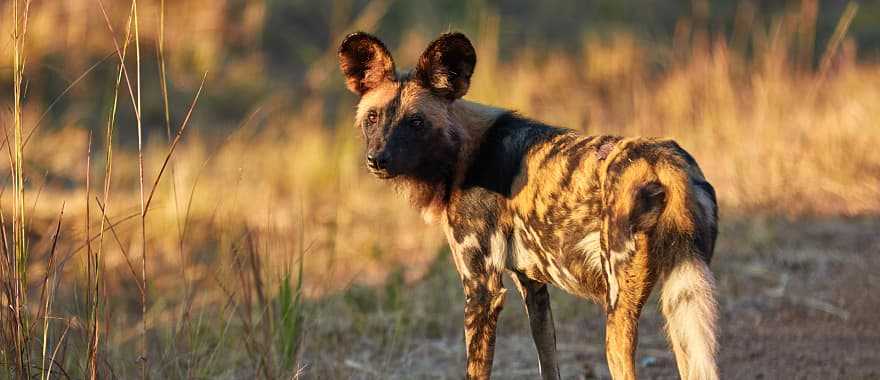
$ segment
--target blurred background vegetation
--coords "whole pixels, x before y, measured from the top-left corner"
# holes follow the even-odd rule
[[[341,37],[354,30],[364,29],[378,35],[394,50],[401,67],[409,67],[429,40],[446,30],[459,30],[492,46],[478,46],[489,55],[481,57],[482,74],[514,60],[542,61],[557,55],[568,55],[582,63],[601,59],[579,56],[604,54],[603,50],[633,50],[619,62],[605,62],[609,69],[632,75],[633,68],[655,77],[688,60],[696,59],[694,49],[709,53],[721,44],[746,60],[761,57],[769,43],[781,43],[792,63],[803,69],[815,69],[848,1],[629,0],[576,2],[555,0],[545,2],[457,0],[396,2],[347,0],[328,2],[267,0],[263,1],[227,0],[214,2],[168,1],[165,20],[168,74],[171,103],[178,123],[203,73],[208,72],[210,85],[196,118],[203,133],[222,134],[237,125],[255,109],[270,103],[288,113],[321,99],[322,126],[334,127],[347,117],[352,98],[345,93],[335,66],[334,54]],[[48,113],[47,128],[77,127],[101,129],[107,117],[115,74],[111,36],[97,1],[73,0],[60,3],[34,2],[31,6],[28,46],[28,102],[37,109],[59,100]],[[863,2],[847,30],[849,47],[862,61],[876,59],[880,51],[880,3]],[[148,0],[139,4],[144,94],[159,94],[159,77],[155,66],[159,32],[158,1]],[[144,121],[149,137],[164,136],[164,114],[161,96],[145,97]],[[129,6],[128,2],[108,1],[107,6],[117,39],[121,39]],[[94,69],[76,85],[72,96],[58,97],[70,84],[97,63]],[[11,67],[0,70],[3,88],[12,87]],[[133,123],[133,115],[123,107],[120,123]],[[4,28],[12,26],[8,10],[2,16]],[[132,141],[131,131],[122,128],[123,141]],[[0,101],[10,103],[11,92],[2,92]],[[2,52],[9,56],[11,44],[2,45]],[[624,123],[633,113],[618,115]],[[595,81],[602,72],[584,78]],[[793,41],[772,41],[776,38],[797,39]],[[2,1],[5,10],[12,1]],[[590,70],[582,64],[579,71]]]
[[[136,373],[138,336],[148,336],[150,372],[161,377],[263,376],[279,377],[305,367],[307,373],[384,377],[363,368],[354,348],[340,352],[358,334],[374,338],[364,345],[382,352],[389,367],[400,367],[395,354],[411,343],[410,335],[448,337],[459,329],[447,308],[437,311],[437,303],[458,305],[455,280],[442,253],[442,237],[389,189],[362,169],[359,135],[351,124],[356,97],[346,92],[336,61],[336,49],[343,36],[358,29],[376,34],[391,48],[399,68],[410,67],[430,40],[448,30],[465,31],[479,51],[470,99],[518,110],[532,117],[589,134],[635,134],[673,137],[694,154],[719,193],[724,218],[876,215],[880,206],[880,4],[874,1],[762,0],[431,1],[347,0],[327,2],[296,0],[137,0],[138,58],[133,35],[124,61],[129,78],[117,85],[119,59],[114,46],[122,46],[133,17],[129,1],[68,0],[34,2],[30,5],[25,53],[23,128],[34,135],[24,150],[32,279],[47,273],[45,261],[53,244],[59,257],[55,334],[50,341],[66,348],[61,366],[82,377],[90,365],[79,354],[88,337],[83,292],[87,251],[102,249],[100,298],[105,325],[99,372],[127,378]],[[146,185],[152,184],[205,76],[204,89],[183,138],[161,180],[145,226],[145,245],[139,244],[137,123],[129,87],[141,89]],[[0,88],[13,89],[12,48],[12,0],[0,0]],[[147,315],[140,315],[138,275],[144,246],[148,259]],[[12,91],[0,91],[0,127],[11,129]],[[93,247],[85,245],[87,233],[94,239],[105,221],[116,228]],[[422,280],[421,302],[399,292],[415,280]],[[109,163],[113,166],[105,220],[94,197],[104,200]],[[52,232],[63,204],[64,214],[57,242]],[[9,191],[0,197],[5,214],[12,206]],[[167,99],[163,94],[161,61],[167,69]],[[225,335],[230,330],[244,339],[244,348]],[[116,133],[107,139],[108,120],[115,120]],[[146,335],[136,329],[142,318],[149,322]],[[277,345],[261,335],[289,337]],[[319,323],[323,312],[344,316]],[[0,174],[9,178],[10,168],[0,164]],[[393,326],[420,326],[418,333]]]

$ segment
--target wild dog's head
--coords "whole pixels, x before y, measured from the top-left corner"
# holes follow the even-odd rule
[[[374,36],[361,32],[348,35],[339,48],[338,56],[341,69],[349,89],[360,97],[356,115],[356,122],[366,140],[366,165],[373,174],[382,179],[401,177],[409,186],[432,188],[450,182],[461,149],[462,131],[452,116],[451,104],[467,92],[476,61],[476,54],[470,42],[462,33],[445,33],[430,44],[421,56],[415,68],[408,73],[397,75],[392,57],[383,43]],[[413,199],[417,203],[429,203],[432,199]],[[431,198],[438,194],[424,194],[421,196]]]

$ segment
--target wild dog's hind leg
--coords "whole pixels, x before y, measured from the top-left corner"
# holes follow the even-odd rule
[[[610,372],[613,379],[617,380],[637,378],[634,360],[638,337],[638,323],[641,311],[656,281],[656,277],[649,264],[648,251],[644,239],[637,243],[638,249],[629,262],[621,266],[617,273],[620,291],[616,305],[607,315],[606,330],[606,355]]]
[[[550,304],[549,294],[547,285],[535,281],[518,272],[511,272],[511,277],[522,297],[523,301],[530,324],[531,332],[537,349],[541,375],[544,380],[556,380],[560,378],[556,356],[556,334]]]

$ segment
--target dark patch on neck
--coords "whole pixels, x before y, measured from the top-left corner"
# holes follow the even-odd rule
[[[511,189],[513,181],[522,169],[523,158],[533,146],[543,143],[554,137],[567,132],[567,130],[554,127],[522,117],[513,112],[506,112],[497,118],[483,136],[477,152],[474,156],[461,188],[480,187],[507,197],[511,197]]]

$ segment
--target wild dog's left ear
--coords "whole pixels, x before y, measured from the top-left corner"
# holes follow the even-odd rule
[[[450,100],[450,101],[464,96],[468,90],[471,76],[476,65],[476,52],[467,37],[460,33],[455,32],[444,34],[430,44],[420,58],[414,73],[417,80],[425,87],[430,89],[436,94]]]

